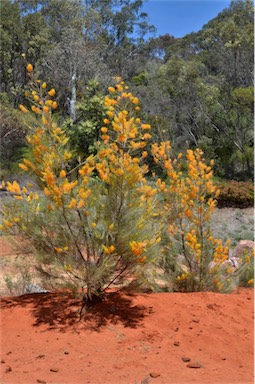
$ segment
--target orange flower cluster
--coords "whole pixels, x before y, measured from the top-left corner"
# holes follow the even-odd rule
[[[191,273],[196,273],[200,280],[206,280],[206,275],[209,270],[209,264],[211,260],[221,264],[228,256],[228,243],[223,246],[220,240],[214,239],[211,233],[210,226],[210,219],[216,205],[216,200],[212,197],[218,195],[219,191],[218,192],[212,182],[213,173],[212,169],[213,161],[207,166],[203,157],[203,153],[200,149],[192,150],[187,150],[186,157],[186,163],[182,158],[182,154],[178,155],[177,159],[172,160],[171,155],[171,146],[169,142],[164,142],[159,145],[154,143],[152,147],[152,152],[155,162],[164,168],[168,177],[167,182],[160,179],[157,181],[158,193],[164,193],[165,207],[165,211],[169,211],[169,235],[173,242],[177,241],[181,244],[179,250],[184,256]],[[186,166],[187,172],[181,171],[181,163],[184,170]]]
[[[101,179],[109,184],[114,184],[116,177],[130,185],[135,185],[141,181],[148,169],[144,164],[144,160],[148,154],[144,149],[152,135],[146,132],[151,128],[149,124],[142,124],[140,118],[135,116],[139,102],[138,98],[133,96],[131,92],[125,92],[129,88],[118,77],[116,87],[109,87],[110,95],[105,97],[105,104],[108,109],[107,116],[104,120],[105,126],[101,128],[104,145],[98,152],[99,161],[96,165],[96,169]],[[146,191],[140,191],[141,193],[146,192],[143,196],[147,195],[150,188]]]
[[[28,74],[31,79],[30,85],[31,89],[26,91],[25,94],[26,98],[31,102],[31,109],[34,113],[38,115],[42,115],[42,119],[43,123],[46,123],[48,118],[51,111],[57,109],[57,101],[48,97],[53,97],[57,94],[54,88],[50,89],[47,93],[47,85],[44,81],[42,84],[41,80],[36,80],[33,73],[33,66],[29,63],[27,66],[27,70]],[[20,103],[19,107],[22,112],[26,114],[29,110]]]
[[[130,247],[133,254],[136,258],[136,261],[139,263],[143,263],[146,261],[146,257],[144,254],[146,250],[147,242],[148,241],[139,242],[135,241],[131,241],[133,242],[130,242]]]

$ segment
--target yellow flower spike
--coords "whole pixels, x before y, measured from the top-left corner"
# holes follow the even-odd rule
[[[53,211],[53,209],[51,204],[48,204],[47,206],[47,210],[50,212],[51,211]]]
[[[118,84],[116,86],[117,91],[119,92],[123,91],[123,89],[122,85]]]
[[[110,136],[105,134],[103,136],[102,134],[102,139],[106,142],[108,142],[110,138]]]
[[[113,223],[109,226],[109,230],[112,231],[114,228],[114,224]]]
[[[146,140],[150,139],[152,137],[149,133],[145,133],[147,134],[144,134],[143,139]]]
[[[51,195],[51,193],[49,189],[45,187],[44,190],[45,197],[46,195],[47,197]]]
[[[60,172],[60,176],[61,178],[65,178],[66,176],[66,171],[65,170],[61,170]]]
[[[254,279],[250,279],[247,283],[249,285],[253,285],[254,283]]]
[[[149,124],[141,124],[141,128],[144,130],[148,130],[151,129],[151,125]]]
[[[3,222],[6,227],[10,228],[14,225],[12,223],[5,219],[3,219]]]
[[[188,208],[185,212],[186,217],[189,218],[192,216],[192,211],[189,209]]]
[[[114,93],[115,92],[115,88],[111,86],[108,88],[108,90],[110,93]]]
[[[36,100],[36,103],[39,99],[39,96],[37,95],[34,95],[33,97],[35,102]]]
[[[109,119],[106,118],[103,120],[104,124],[110,124],[110,123]]]
[[[29,111],[21,104],[19,104],[19,108],[23,113],[27,113]]]
[[[63,249],[59,247],[56,247],[54,248],[57,253],[62,253]]]
[[[43,112],[46,114],[50,113],[49,112],[49,107],[47,106],[43,106]]]
[[[22,170],[27,171],[28,171],[28,168],[25,164],[19,163],[19,166]]]
[[[120,168],[114,171],[114,173],[118,176],[122,176],[124,173],[124,171]]]
[[[145,257],[147,256],[143,256],[139,258],[138,257],[136,261],[139,263],[144,263],[147,258]]]
[[[28,73],[31,73],[33,70],[33,65],[29,63],[27,66],[27,68],[26,68]]]
[[[76,203],[76,199],[72,198],[72,199],[69,205],[68,206],[69,209],[73,209],[76,205],[77,201]]]
[[[56,93],[55,89],[52,88],[48,93],[50,96],[54,97]]]
[[[114,245],[112,245],[108,247],[104,245],[103,244],[103,249],[106,254],[110,254],[114,252],[115,248]]]
[[[137,106],[136,105],[135,110],[139,111],[141,109],[139,108],[141,107]]]
[[[112,111],[109,110],[105,113],[111,118],[113,118],[114,114]]]
[[[46,89],[47,85],[46,82],[43,82],[41,86],[42,89]]]
[[[52,106],[53,109],[57,109],[57,105],[58,106],[56,101],[53,101]]]
[[[101,130],[102,133],[107,133],[108,132],[108,128],[106,127],[102,127]]]
[[[82,208],[82,207],[84,204],[84,200],[82,199],[78,202],[77,207],[78,209]]]
[[[72,271],[72,267],[69,263],[68,265],[65,265],[64,268],[67,272],[71,272]]]
[[[15,180],[13,183],[7,182],[7,190],[12,193],[19,194],[21,194],[21,190],[19,185]]]
[[[136,97],[135,96],[132,100],[132,103],[136,105],[139,103],[139,99]]]
[[[35,113],[39,115],[40,113],[41,115],[41,109],[33,105],[31,106],[31,110]]]
[[[46,118],[44,117],[46,116],[42,116],[42,123],[45,125],[47,125],[48,122]],[[27,141],[28,141],[28,140],[27,139]]]
[[[92,228],[96,228],[97,225],[94,221],[91,225]]]

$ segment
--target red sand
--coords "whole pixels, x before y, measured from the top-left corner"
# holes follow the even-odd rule
[[[186,294],[172,293],[146,294],[110,293],[105,301],[95,306],[85,313],[79,322],[79,300],[70,298],[67,294],[34,294],[2,299],[1,318],[2,322],[1,359],[1,371],[2,383],[22,384],[39,383],[70,384],[132,384],[149,383],[153,384],[196,383],[202,384],[231,383],[253,383],[253,289],[241,289],[237,293],[229,295],[210,293],[192,293]],[[201,368],[190,368],[181,360],[185,357],[200,364]]]

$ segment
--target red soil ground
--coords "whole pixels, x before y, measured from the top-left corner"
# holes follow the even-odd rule
[[[80,301],[65,294],[34,294],[2,299],[1,314],[1,383],[22,384],[43,383],[66,384],[124,384],[147,383],[154,384],[195,383],[199,384],[234,383],[253,383],[253,289],[240,289],[235,294],[195,293],[184,294],[174,293],[147,294],[109,293],[105,301],[96,305],[87,311],[79,318]],[[188,368],[189,362],[184,362],[181,358],[189,358],[191,363],[197,363],[199,368]]]

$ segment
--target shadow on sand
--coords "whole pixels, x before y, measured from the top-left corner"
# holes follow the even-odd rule
[[[64,332],[72,327],[76,331],[84,329],[89,329],[95,331],[99,331],[103,327],[110,324],[122,324],[124,327],[135,328],[142,326],[142,320],[152,312],[152,308],[133,304],[133,300],[136,295],[132,293],[115,292],[111,292],[105,295],[105,301],[96,303],[92,306],[86,307],[81,311],[82,307],[82,301],[67,293],[46,293],[28,294],[16,297],[6,298],[2,299],[1,305],[2,309],[6,309],[16,307],[29,307],[35,320],[34,326],[48,325],[47,330],[54,329]]]

